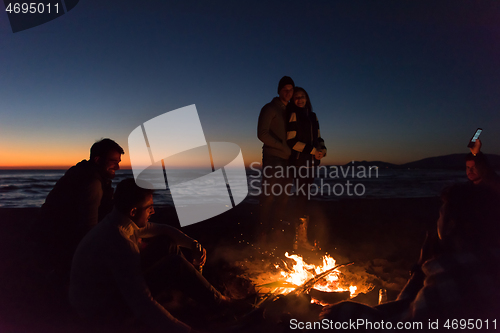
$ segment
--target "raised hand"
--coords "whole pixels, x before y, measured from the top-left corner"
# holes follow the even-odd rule
[[[480,152],[480,151],[482,144],[480,140],[481,139],[477,139],[475,143],[474,141],[474,146],[470,148],[471,153],[474,155],[475,155]]]

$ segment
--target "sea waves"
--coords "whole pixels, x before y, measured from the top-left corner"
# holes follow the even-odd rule
[[[325,175],[315,179],[315,186],[323,190],[312,196],[311,200],[319,200],[323,201],[336,200],[347,198],[360,198],[353,191],[340,193],[341,184],[344,189],[349,181],[350,186],[358,186],[358,190],[361,185],[364,189],[361,197],[368,198],[398,198],[431,197],[438,196],[444,187],[453,183],[466,181],[465,172],[454,170],[425,170],[379,169],[376,177],[357,178],[350,174],[345,177],[331,178]],[[54,186],[58,179],[64,175],[65,170],[0,170],[0,207],[16,208],[39,207],[43,204],[47,195]],[[260,191],[260,174],[254,170],[247,169],[247,181],[249,193],[245,201],[251,203],[258,203],[258,195]],[[154,201],[157,206],[173,205],[172,198],[168,190],[155,190]],[[133,177],[131,170],[119,170],[112,183],[114,188],[122,179]],[[192,192],[186,192],[186,199],[199,202],[205,191],[201,189],[194,197]],[[175,184],[176,180],[172,174],[169,180]],[[246,180],[242,180],[243,185]]]

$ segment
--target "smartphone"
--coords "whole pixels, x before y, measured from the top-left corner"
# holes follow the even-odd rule
[[[482,128],[477,128],[476,132],[474,134],[470,140],[468,145],[466,146],[470,148],[471,148],[475,145],[474,144],[478,138],[482,131]]]

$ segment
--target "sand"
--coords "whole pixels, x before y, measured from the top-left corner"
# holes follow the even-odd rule
[[[370,304],[376,301],[374,297],[379,288],[387,289],[388,299],[394,299],[406,281],[409,269],[417,261],[426,230],[434,230],[440,204],[439,198],[385,199],[357,199],[335,201],[311,201],[309,207],[311,225],[308,239],[317,241],[322,250],[317,252],[303,252],[304,257],[311,261],[318,260],[325,252],[331,254],[339,263],[353,261],[350,272],[371,280],[376,292],[368,298],[358,300]],[[85,332],[89,330],[72,311],[63,296],[44,282],[31,251],[31,240],[27,232],[30,223],[36,220],[39,210],[34,208],[0,209],[0,221],[2,229],[0,236],[0,332]],[[200,241],[207,250],[208,260],[203,274],[220,290],[232,296],[241,297],[255,287],[244,278],[253,275],[260,269],[265,270],[274,262],[284,258],[283,253],[276,253],[271,257],[257,250],[251,231],[257,221],[258,205],[243,203],[230,211],[206,221],[183,228],[184,232]],[[151,221],[178,225],[175,210],[171,207],[158,207]]]

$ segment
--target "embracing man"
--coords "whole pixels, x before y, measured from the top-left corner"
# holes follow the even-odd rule
[[[283,229],[282,222],[287,202],[287,198],[285,187],[289,181],[285,176],[289,158],[291,153],[291,148],[287,145],[286,116],[286,107],[293,95],[295,85],[293,80],[287,76],[283,76],[279,82],[278,87],[278,97],[274,97],[271,102],[265,105],[262,109],[259,116],[257,133],[259,138],[263,143],[262,178],[262,190],[260,202],[259,222],[257,234],[258,240],[261,244],[266,245],[267,237],[272,234],[275,242],[283,238]]]

